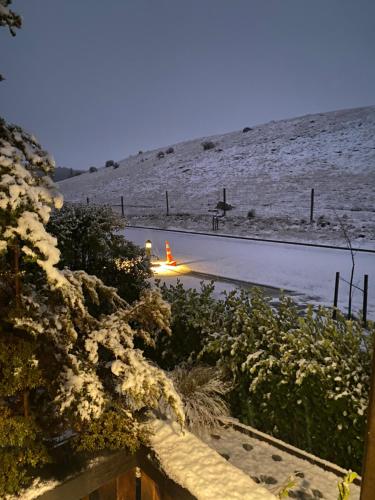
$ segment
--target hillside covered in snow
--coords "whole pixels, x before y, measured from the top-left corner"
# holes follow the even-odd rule
[[[119,205],[123,195],[125,213],[133,223],[166,227],[180,227],[209,230],[212,212],[223,197],[222,190],[226,187],[226,201],[233,207],[220,222],[220,231],[228,233],[269,236],[294,237],[298,239],[338,242],[342,236],[338,218],[345,222],[353,240],[375,246],[375,106],[362,108],[316,114],[254,126],[250,122],[245,129],[230,133],[192,140],[150,151],[138,153],[119,162],[119,167],[99,168],[97,172],[89,173],[59,182],[66,201],[104,203]],[[310,196],[312,187],[315,192],[314,225],[308,224],[310,216]],[[170,217],[166,217],[166,190],[169,196]]]

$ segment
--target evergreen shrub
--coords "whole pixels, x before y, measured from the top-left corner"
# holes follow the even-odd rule
[[[184,290],[181,284],[161,288],[163,297],[172,304],[172,336],[162,340],[157,348],[160,362],[169,367],[182,361],[196,362],[200,360],[217,365],[233,385],[231,396],[232,413],[243,422],[344,467],[360,471],[361,465],[370,379],[372,343],[375,329],[372,322],[366,331],[358,321],[348,320],[341,314],[333,321],[331,309],[320,307],[314,311],[310,305],[305,314],[300,316],[295,303],[289,297],[282,297],[277,309],[254,288],[251,294],[243,291],[226,293],[222,299],[214,299],[214,285],[202,285],[202,291]]]
[[[214,149],[215,147],[215,143],[212,141],[206,141],[202,142],[203,151]]]
[[[67,267],[73,270],[84,270],[88,273],[98,276],[106,285],[115,287],[122,298],[130,302],[138,298],[141,291],[149,286],[147,280],[151,275],[150,264],[143,249],[126,240],[117,232],[125,228],[125,220],[117,214],[107,205],[101,206],[97,205],[73,204],[65,203],[61,210],[53,212],[48,225],[48,231],[57,238],[59,249],[61,253],[59,266],[62,268]]]

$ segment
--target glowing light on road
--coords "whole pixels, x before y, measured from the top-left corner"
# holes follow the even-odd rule
[[[166,261],[152,261],[151,264],[151,268],[154,274],[160,276],[176,276],[188,273],[190,272],[190,268],[186,265],[182,264],[174,266],[168,265]]]

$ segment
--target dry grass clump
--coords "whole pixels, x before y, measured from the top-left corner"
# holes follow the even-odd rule
[[[217,369],[212,367],[202,366],[189,367],[187,366],[180,366],[171,371],[171,376],[176,389],[182,399],[184,406],[187,427],[196,434],[200,434],[205,431],[211,430],[219,425],[221,418],[229,416],[229,409],[224,399],[225,395],[230,389],[230,384],[223,381]]]

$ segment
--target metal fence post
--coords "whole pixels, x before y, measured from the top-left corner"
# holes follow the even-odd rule
[[[363,301],[363,324],[366,329],[367,327],[367,310],[368,290],[368,276],[366,273],[364,276]]]
[[[310,221],[311,225],[313,223],[314,205],[314,188],[312,188],[311,191],[311,195],[310,212]]]
[[[88,196],[86,199],[87,203],[87,205],[88,205],[90,201]]]
[[[336,319],[337,315],[338,295],[339,288],[340,272],[336,272],[335,283],[334,299],[333,310],[332,318],[335,319]]]
[[[121,209],[122,217],[124,217],[124,203],[123,196],[121,196]]]
[[[223,214],[225,217],[226,213],[226,188],[223,188]]]
[[[165,192],[166,198],[166,215],[169,216],[169,200],[168,191]]]

